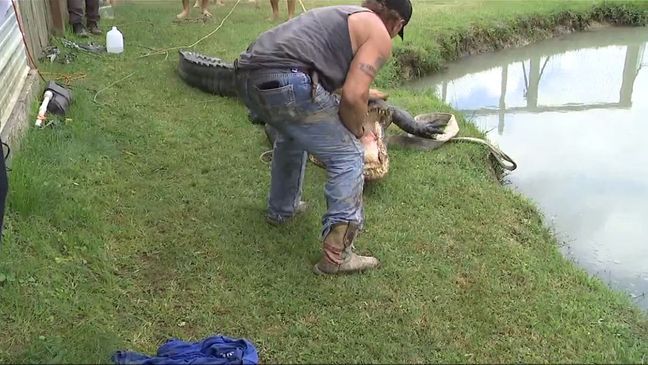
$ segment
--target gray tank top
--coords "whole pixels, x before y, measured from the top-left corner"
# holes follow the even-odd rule
[[[371,10],[358,6],[327,6],[313,9],[297,17],[263,33],[250,45],[246,51],[241,53],[238,60],[238,68],[245,70],[264,68],[292,68],[315,69],[324,88],[330,91],[340,88],[344,82],[353,56],[353,52],[348,27],[348,16],[352,14]]]

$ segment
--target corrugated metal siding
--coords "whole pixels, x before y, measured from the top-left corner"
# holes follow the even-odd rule
[[[25,48],[15,14],[13,8],[9,8],[6,14],[0,15],[0,33],[0,130],[3,128],[19,95],[29,69]]]

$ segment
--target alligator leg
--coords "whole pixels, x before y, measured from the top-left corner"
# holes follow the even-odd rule
[[[445,118],[440,118],[418,123],[407,111],[394,106],[389,106],[392,112],[392,122],[404,131],[413,135],[424,138],[434,138],[435,135],[444,133],[444,129],[449,120]]]

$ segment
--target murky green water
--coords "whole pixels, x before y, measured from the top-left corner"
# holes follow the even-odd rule
[[[446,72],[415,82],[414,88],[434,88],[444,100],[463,112],[498,145],[518,163],[519,167],[507,177],[514,187],[536,202],[545,214],[546,220],[563,244],[563,252],[591,273],[599,276],[614,287],[626,290],[641,307],[648,309],[648,28],[614,28],[569,35],[526,47],[471,57],[451,65]]]

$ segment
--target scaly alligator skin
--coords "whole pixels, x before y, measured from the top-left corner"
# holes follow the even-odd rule
[[[369,104],[369,112],[365,128],[367,132],[361,139],[365,149],[365,158],[364,175],[366,181],[374,181],[383,177],[389,172],[389,158],[385,133],[392,122],[406,132],[419,137],[432,138],[435,134],[442,133],[445,125],[436,121],[429,123],[419,123],[406,111],[385,102],[386,95],[383,99],[370,99]],[[237,97],[233,64],[229,64],[218,58],[187,51],[179,51],[179,60],[178,71],[180,78],[188,84],[209,93],[227,97]],[[266,125],[266,134],[271,144],[273,144],[275,137],[273,130]],[[324,167],[322,163],[310,155],[310,160],[319,166]],[[262,121],[251,120],[256,124],[266,124]]]
[[[191,86],[195,87],[203,91],[221,96],[237,97],[237,94],[235,85],[234,70],[233,64],[227,63],[220,59],[192,52],[180,50],[179,55],[178,73],[181,79]]]

